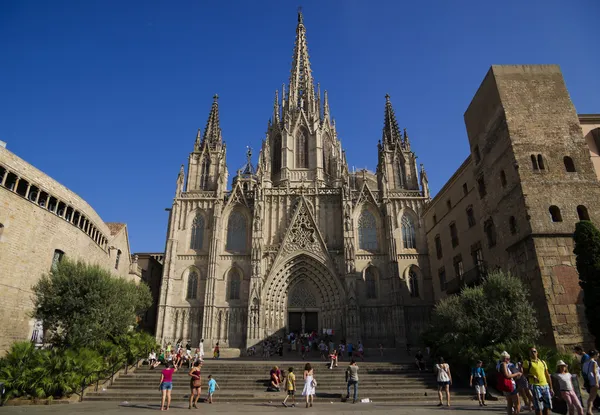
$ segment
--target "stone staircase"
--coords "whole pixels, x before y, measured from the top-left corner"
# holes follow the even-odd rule
[[[276,365],[287,372],[288,367],[293,367],[297,377],[297,400],[302,401],[301,393],[303,386],[302,374],[305,361],[277,361],[239,360],[206,360],[202,368],[202,400],[206,397],[208,377],[211,373],[221,388],[215,395],[215,401],[222,402],[249,403],[278,403],[285,397],[284,392],[266,392],[270,369]],[[411,363],[371,362],[359,362],[359,398],[368,398],[375,402],[437,402],[437,388],[434,375],[429,372],[419,372]],[[86,393],[84,401],[114,401],[145,404],[160,400],[159,386],[161,367],[151,371],[147,366],[143,366],[120,377],[107,389]],[[345,371],[348,362],[340,362],[339,367],[330,370],[324,361],[311,361],[318,384],[315,402],[339,402],[346,392]],[[174,374],[172,397],[174,403],[186,402],[190,392],[188,371],[185,367]],[[473,395],[470,390],[452,390],[455,400],[470,400]]]

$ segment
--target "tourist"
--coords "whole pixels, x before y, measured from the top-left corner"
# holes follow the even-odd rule
[[[523,362],[524,375],[527,375],[529,383],[531,386],[533,397],[534,410],[536,415],[549,415],[550,411],[552,408],[552,396],[554,393],[550,376],[546,363],[546,362],[538,358],[538,353],[535,347],[532,347],[529,352],[530,354],[530,360]]]
[[[173,386],[172,381],[173,373],[177,371],[177,368],[173,367],[172,363],[169,363],[167,367],[161,373],[161,379],[159,389],[161,392],[161,410],[168,410],[170,406],[171,400],[171,393]],[[166,400],[166,406],[164,405]]]
[[[182,360],[181,351],[178,351],[174,358],[174,364],[175,368],[180,369],[182,364]]]
[[[437,374],[438,392],[439,401],[438,406],[443,406],[443,396],[442,391],[445,391],[447,403],[447,406],[450,407],[450,392],[449,387],[452,383],[452,379],[450,369],[448,364],[444,362],[444,358],[439,356],[438,364],[436,364],[435,369]]]
[[[204,339],[201,339],[199,345],[199,353],[200,361],[203,361],[204,359],[205,352],[204,351]]]
[[[587,413],[592,414],[592,410],[598,391],[600,376],[600,370],[599,366],[597,362],[598,358],[598,352],[595,350],[591,350],[589,353],[589,359],[584,363],[583,370],[585,374],[584,381],[587,379],[586,385],[586,389],[589,394],[589,397],[587,403]]]
[[[271,369],[270,374],[270,388],[276,391],[280,391],[280,385],[279,387],[280,381],[280,376],[281,374],[279,368],[275,366]]]
[[[568,406],[568,411],[570,415],[577,413],[577,415],[584,415],[583,408],[575,391],[572,382],[572,375],[568,371],[568,365],[560,359],[557,364],[557,370],[556,377],[559,383],[561,396]]]
[[[347,350],[349,359],[352,360],[354,351],[354,346],[352,342],[348,342],[350,343],[347,343]]]
[[[364,363],[364,347],[360,340],[359,342],[358,345],[358,358],[359,356]]]
[[[512,372],[520,372],[522,376],[516,378],[515,381],[518,392],[518,395],[522,398],[523,404],[522,409],[524,410],[533,411],[533,396],[530,389],[529,383],[526,376],[523,375],[524,374],[523,365],[521,356],[517,356],[516,360],[517,362],[515,366],[517,370]]]
[[[323,342],[325,341],[321,340],[318,346],[320,353],[320,358],[323,360],[327,360],[327,345]]]
[[[155,351],[153,350],[149,353],[148,360],[148,364],[150,368],[151,369],[152,369],[157,361],[157,357]]]
[[[510,361],[510,356],[505,350],[501,355],[496,367],[497,371],[501,374],[504,379],[510,380],[510,385],[509,390],[501,390],[506,398],[507,406],[507,414],[510,415],[520,413],[520,409],[518,391],[515,380],[523,375],[517,371],[513,372],[514,365]],[[496,386],[500,391],[500,384]]]
[[[415,356],[415,363],[419,371],[423,371],[426,370],[426,366],[423,353],[422,354],[421,350],[418,350],[417,354]]]
[[[289,397],[292,396],[292,407],[295,407],[295,400],[296,380],[295,375],[293,372],[293,367],[288,367],[288,373],[286,377],[285,382],[286,395],[282,403],[284,407],[288,407],[286,403]]]
[[[208,375],[208,403],[211,404],[213,403],[213,396],[216,390],[216,389],[220,389],[219,385],[217,383],[212,377],[212,375]]]
[[[220,355],[219,342],[217,342],[213,351],[213,355],[214,359],[219,359]]]
[[[583,367],[586,362],[590,359],[590,356],[586,353],[584,351],[582,347],[581,346],[577,346],[573,349],[578,358],[580,363],[580,367],[582,368],[582,375],[585,380],[585,374],[583,371]]]
[[[201,365],[199,361],[196,361],[188,374],[191,378],[190,383],[191,392],[189,398],[189,409],[193,408],[191,407],[197,408],[197,402],[200,396],[201,392]]]
[[[329,356],[330,362],[329,368],[333,370],[334,364],[336,368],[338,365],[338,353],[336,349],[333,349]]]
[[[356,364],[355,360],[352,359],[349,366],[346,370],[345,376],[347,384],[347,392],[346,399],[349,399],[350,395],[350,387],[353,386],[353,403],[356,403],[358,395],[358,381],[359,383],[358,370],[359,368]]]
[[[314,375],[313,370],[310,363],[306,363],[303,376],[304,378],[304,386],[302,395],[306,397],[306,407],[313,407],[313,401],[315,393],[315,389],[317,384],[316,380],[314,379]]]
[[[343,341],[339,344],[338,352],[338,356],[339,360],[342,360],[346,349],[346,346]]]
[[[470,381],[470,386],[473,387],[474,385],[479,402],[479,406],[487,406],[485,403],[485,398],[487,386],[487,380],[485,372],[483,367],[483,363],[480,359],[476,364],[476,366],[472,368],[471,372]]]
[[[170,354],[172,350],[172,347],[171,342],[168,342],[166,346],[166,350],[167,354]]]

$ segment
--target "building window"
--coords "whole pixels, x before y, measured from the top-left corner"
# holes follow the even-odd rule
[[[366,295],[368,299],[377,299],[377,283],[375,270],[371,267],[368,267],[365,271],[365,273]]]
[[[443,257],[441,239],[439,235],[436,235],[435,239],[435,243],[437,258],[440,259]]]
[[[58,249],[54,251],[51,268],[52,271],[55,271],[57,267],[59,262],[61,261],[64,256],[64,252]]]
[[[435,226],[437,223],[437,216],[435,215],[433,215],[433,220]]]
[[[487,220],[486,220],[484,224],[484,231],[486,235],[488,246],[490,248],[496,245],[496,232],[494,223],[492,219],[491,218]]]
[[[243,214],[237,211],[232,211],[228,220],[227,230],[226,251],[242,252],[246,250],[247,236],[246,218]]]
[[[566,155],[563,159],[566,171],[567,172],[576,172],[575,166],[573,161],[571,157],[567,156]]]
[[[446,203],[448,210],[450,211],[452,208],[451,200],[449,198]]]
[[[537,159],[535,155],[531,155],[532,168],[534,171],[538,171],[539,169],[538,162],[537,164]]]
[[[203,189],[208,189],[209,180],[210,174],[210,160],[208,155],[205,155],[206,158],[203,161],[201,169],[201,180],[200,187]]]
[[[589,221],[590,219],[587,208],[585,206],[581,205],[579,205],[578,207],[577,205],[577,210],[578,216],[580,220],[584,220]],[[2,227],[0,223],[0,236],[1,234]]]
[[[281,169],[281,164],[282,142],[282,138],[280,134],[274,137],[272,144],[272,174],[274,175],[279,173]]]
[[[405,215],[402,218],[402,230],[403,244],[405,249],[416,249],[416,241],[415,228],[413,220],[409,216]]]
[[[478,191],[481,199],[482,198],[486,195],[486,189],[485,182],[483,176],[480,176],[477,180],[478,187]]]
[[[296,168],[308,168],[308,138],[305,132],[303,130],[298,133],[296,140]]]
[[[118,249],[115,262],[115,269],[118,269],[121,256],[122,253],[120,249],[119,251]]]
[[[479,149],[478,145],[476,145],[473,150],[473,154],[474,154],[476,164],[478,164],[481,160],[480,152]]]
[[[376,221],[374,216],[369,210],[365,208],[362,212],[359,218],[358,223],[358,229],[359,249],[366,250],[378,250],[377,230]]]
[[[517,233],[517,229],[516,220],[514,216],[511,216],[509,219],[509,226],[511,234],[513,234],[513,235]]]
[[[462,187],[463,189],[463,194],[466,196],[468,193],[468,188],[467,183],[464,183]]]
[[[198,275],[195,271],[191,271],[193,272],[190,272],[188,278],[187,293],[186,298],[189,299],[196,299],[197,297],[198,281]]]
[[[549,207],[549,214],[550,212],[552,222],[562,222],[562,216],[560,210],[557,206],[553,205]]]
[[[323,140],[323,169],[326,174],[331,175],[332,173],[332,159],[331,142],[330,137],[326,135]]]
[[[479,274],[482,275],[485,271],[485,264],[483,258],[483,254],[480,243],[476,243],[472,248],[472,253],[473,263]]]
[[[505,174],[504,170],[501,170],[500,175],[500,179],[502,187],[505,187],[507,183],[506,175]]]
[[[543,156],[540,154],[538,154],[537,157],[537,163],[539,167],[540,170],[544,170],[545,168]]]
[[[450,229],[451,241],[453,248],[459,245],[459,241],[457,229],[455,222],[450,224]]]
[[[462,257],[461,255],[457,255],[453,260],[454,267],[455,277],[456,278],[460,280],[462,277],[464,273],[464,269],[463,264]]]
[[[418,277],[414,270],[411,268],[409,271],[409,288],[411,297],[415,297],[413,298],[419,297],[419,286]]]
[[[237,272],[232,269],[229,273],[229,291],[228,300],[240,300],[240,290],[241,280]]]
[[[198,214],[194,219],[191,229],[190,249],[201,250],[203,245],[203,238],[205,223],[204,219],[202,215]]]
[[[467,217],[468,223],[469,228],[473,227],[476,223],[474,215],[473,207],[472,206],[468,206],[466,210]]]
[[[443,267],[438,270],[438,274],[440,285],[441,290],[444,291],[447,289],[447,286],[445,268]]]

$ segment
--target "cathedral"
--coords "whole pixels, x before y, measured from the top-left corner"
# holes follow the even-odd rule
[[[247,163],[235,173],[229,190],[226,150],[219,119],[218,96],[214,99],[204,131],[199,130],[186,169],[181,165],[170,215],[158,310],[157,339],[163,344],[181,339],[196,344],[203,338],[207,348],[216,344],[235,355],[271,336],[314,331],[370,347],[403,347],[408,343],[415,344],[428,319],[433,303],[433,289],[428,263],[423,211],[430,198],[427,176],[423,166],[418,167],[406,130],[400,130],[389,96],[385,96],[382,137],[378,143],[378,160],[376,172],[365,170],[351,172],[336,131],[327,95],[313,79],[307,46],[306,28],[299,12],[289,86],[276,92],[268,130],[254,166],[248,149]]]

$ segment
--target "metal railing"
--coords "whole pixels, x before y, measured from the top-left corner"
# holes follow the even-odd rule
[[[474,286],[479,285],[488,274],[487,263],[482,263],[478,266],[473,268],[462,274],[459,278],[455,278],[447,282],[446,286],[446,290],[447,294],[456,294],[460,292],[464,287],[470,287]]]

